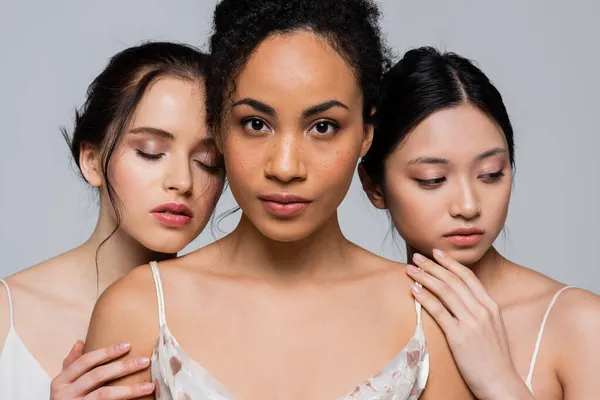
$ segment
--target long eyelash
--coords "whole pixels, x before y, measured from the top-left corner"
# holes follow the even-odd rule
[[[444,177],[440,178],[430,179],[427,180],[415,179],[418,183],[424,186],[435,186],[440,184],[444,182],[447,179]]]
[[[498,180],[503,177],[505,176],[505,174],[503,170],[500,170],[500,171],[493,173],[486,174],[482,175],[483,178],[487,178],[489,180]]]
[[[136,152],[140,157],[151,160],[156,160],[160,159],[163,155],[162,153],[158,154],[152,154],[146,153],[138,149]]]
[[[223,172],[223,167],[222,165],[212,166],[206,164],[199,161],[195,161],[199,167],[203,169],[212,174],[216,174],[221,172],[222,170]]]

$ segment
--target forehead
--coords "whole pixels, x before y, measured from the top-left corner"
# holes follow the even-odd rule
[[[330,46],[326,40],[309,31],[299,31],[290,33],[273,35],[264,40],[249,57],[236,82],[236,97],[240,98],[259,95],[265,99],[291,95],[290,100],[297,96],[308,103],[315,103],[323,100],[323,96],[343,98],[347,101],[361,95],[354,72],[338,52]]]
[[[465,104],[441,110],[430,115],[417,125],[395,154],[402,159],[410,159],[423,156],[442,157],[454,162],[463,159],[470,161],[481,154],[493,148],[502,148],[507,149],[507,145],[503,131],[490,117],[472,105]]]
[[[174,134],[192,131],[206,136],[206,131],[203,82],[180,79],[173,77],[161,77],[150,85],[136,108],[132,121],[133,127],[142,125],[165,130]]]

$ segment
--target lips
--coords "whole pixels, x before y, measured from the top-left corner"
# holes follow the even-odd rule
[[[151,210],[151,213],[157,220],[165,225],[172,227],[184,226],[190,223],[193,217],[193,213],[187,205],[173,202],[158,206]]]
[[[464,227],[449,232],[444,235],[444,238],[456,246],[461,247],[467,247],[476,245],[481,239],[485,231],[475,228],[470,228]]]
[[[183,215],[193,219],[193,214],[190,208],[184,204],[177,203],[168,203],[158,206],[151,210],[152,213],[167,213],[177,215]]]
[[[259,197],[266,210],[276,217],[281,218],[291,218],[299,214],[308,207],[311,201],[304,198],[298,195],[287,193],[277,193],[275,194],[263,195]]]
[[[258,196],[260,200],[274,202],[283,204],[296,203],[309,203],[310,201],[300,196],[294,194],[286,193],[278,193],[272,194],[262,196]]]
[[[451,231],[444,235],[445,237],[450,236],[459,236],[480,235],[484,233],[484,231],[473,227],[469,228],[465,227],[461,228]]]

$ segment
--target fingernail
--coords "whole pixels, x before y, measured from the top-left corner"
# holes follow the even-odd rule
[[[128,343],[121,343],[117,345],[117,351],[125,351],[129,349],[130,348],[130,344]]]
[[[441,258],[445,257],[445,253],[443,251],[436,249],[434,249],[433,252],[434,255],[440,258]]]
[[[413,256],[413,260],[416,262],[420,263],[425,261],[426,260],[425,257],[418,253],[415,253]]]
[[[149,359],[146,357],[142,357],[135,359],[135,363],[140,366],[145,366],[149,364]]]
[[[147,391],[149,392],[153,390],[154,388],[154,384],[152,383],[144,383],[140,384],[140,389],[145,392]]]
[[[420,270],[419,268],[409,263],[407,268],[409,273],[414,274],[418,273]]]
[[[412,286],[412,292],[416,295],[420,295],[422,292],[421,285],[416,282],[414,282]]]

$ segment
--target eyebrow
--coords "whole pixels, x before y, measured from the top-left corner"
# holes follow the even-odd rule
[[[441,158],[431,157],[419,157],[415,159],[410,161],[409,160],[409,164],[450,164],[449,160]]]
[[[233,104],[232,108],[242,105],[247,105],[253,108],[258,111],[271,116],[275,116],[276,112],[274,108],[270,106],[255,99],[249,98],[244,98],[237,101]]]
[[[146,133],[163,138],[170,140],[174,140],[175,139],[174,135],[167,131],[161,129],[149,127],[136,127],[129,132],[134,133]],[[200,144],[204,146],[216,146],[215,139],[208,137],[206,137],[200,140]]]
[[[306,118],[323,112],[328,110],[334,107],[340,107],[349,110],[348,106],[337,100],[330,100],[325,102],[312,106],[306,109],[302,113],[302,118]],[[258,111],[271,116],[275,116],[276,112],[274,108],[255,99],[249,98],[244,98],[235,102],[232,107],[243,105],[247,105],[253,108]]]
[[[305,118],[321,113],[330,109],[334,107],[340,107],[349,110],[349,107],[339,101],[335,100],[331,100],[324,102],[308,108],[302,112],[302,117]]]
[[[174,140],[174,135],[167,131],[158,128],[148,127],[143,126],[141,127],[137,127],[130,130],[131,133],[146,133],[163,138],[171,140]]]
[[[448,164],[451,162],[448,160],[443,158],[431,157],[419,157],[412,160],[408,163],[411,164]],[[494,148],[478,155],[475,160],[479,161],[491,157],[495,155],[507,152],[506,149],[500,148]]]
[[[491,157],[498,154],[505,153],[507,152],[507,150],[502,148],[494,148],[496,149],[492,149],[481,154],[476,158],[478,161]]]

